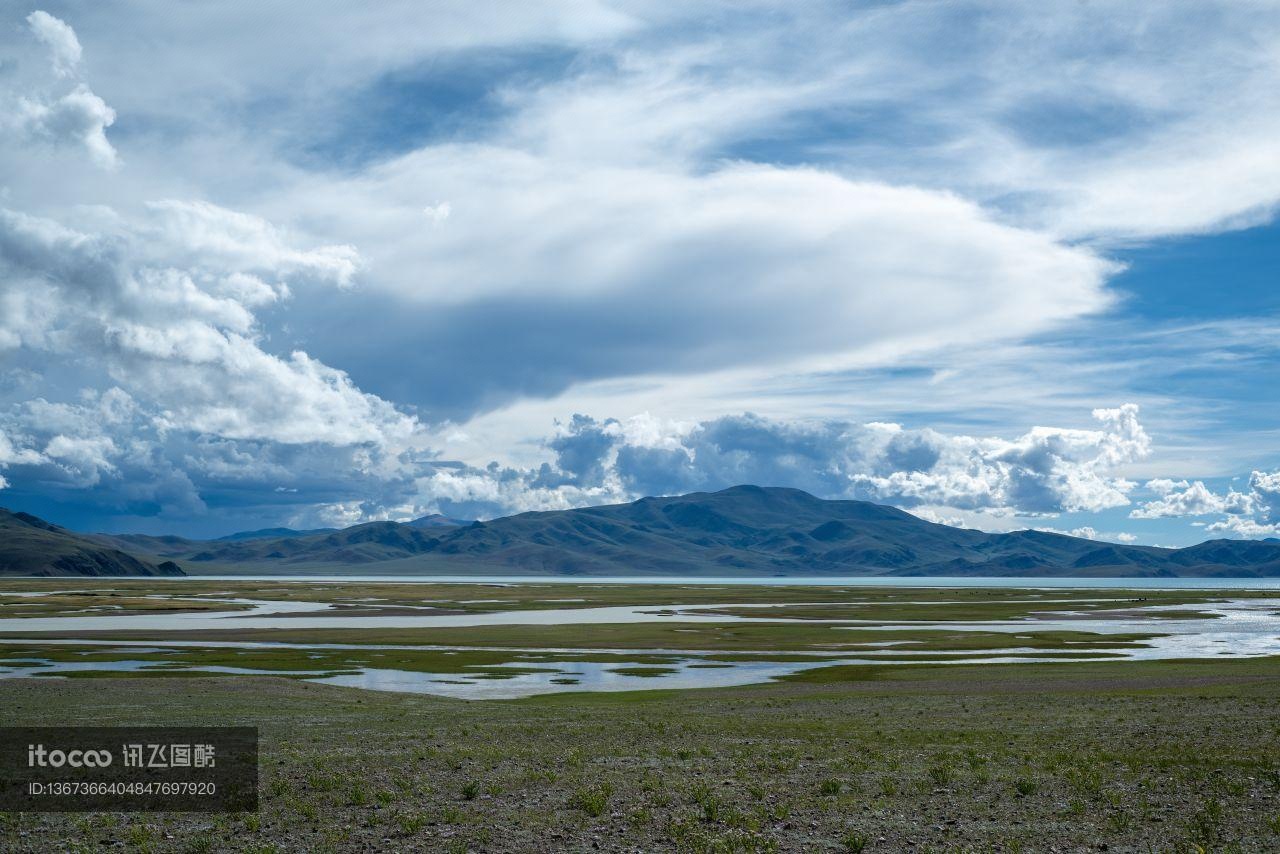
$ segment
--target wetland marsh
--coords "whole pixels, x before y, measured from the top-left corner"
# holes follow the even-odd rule
[[[0,586],[0,678],[264,674],[366,689],[431,693],[463,699],[506,699],[543,693],[720,687],[765,682],[827,667],[905,663],[988,663],[1266,656],[1280,652],[1280,598],[1267,591],[970,588],[966,589],[783,585],[628,584],[236,581],[187,579],[170,581],[7,582]]]

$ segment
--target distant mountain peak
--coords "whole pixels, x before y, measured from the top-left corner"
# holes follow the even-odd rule
[[[470,525],[473,520],[462,520],[449,517],[439,513],[433,513],[402,523],[408,526],[422,529],[458,527]]]
[[[228,542],[263,539],[306,536],[337,531],[337,528],[325,528],[301,530],[284,527],[275,527],[270,528],[239,532],[217,538],[216,542]]]

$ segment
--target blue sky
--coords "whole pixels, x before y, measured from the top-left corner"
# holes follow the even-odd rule
[[[895,504],[930,518],[992,530],[1039,527],[1132,542],[1181,545],[1212,537],[1280,537],[1280,224],[1280,12],[1263,3],[568,3],[209,4],[175,10],[154,0],[105,4],[71,1],[7,8],[0,38],[0,502],[80,529],[212,535],[281,524],[309,527],[437,512],[471,516],[595,504],[751,482]]]

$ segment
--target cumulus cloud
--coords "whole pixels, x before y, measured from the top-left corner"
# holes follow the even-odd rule
[[[1268,508],[1268,520],[1273,522],[1280,521],[1280,470],[1271,473],[1255,471],[1251,474],[1249,484],[1252,494],[1257,497],[1258,501]]]
[[[1137,536],[1126,532],[1100,532],[1092,526],[1085,525],[1067,530],[1044,526],[1037,526],[1035,530],[1053,533],[1057,533],[1086,539],[1113,542],[1132,543],[1137,540]]]
[[[31,90],[0,91],[0,97],[10,102],[0,128],[24,143],[46,145],[55,148],[70,147],[85,151],[96,165],[110,170],[118,165],[117,152],[107,138],[105,130],[115,122],[116,112],[86,85],[67,80],[76,76],[82,50],[74,30],[65,22],[43,11],[35,11],[27,19],[31,34],[47,49],[54,75],[53,82],[26,76],[10,77],[10,85],[28,83]]]
[[[110,461],[116,450],[114,443],[109,437],[82,438],[58,435],[52,438],[44,448],[44,456],[75,477],[79,485],[90,486],[98,483],[102,475],[114,473],[114,467]]]
[[[1247,491],[1242,492],[1229,487],[1225,493],[1215,493],[1201,481],[1157,479],[1146,482],[1145,487],[1159,497],[1142,503],[1130,513],[1131,518],[1148,519],[1219,515],[1225,517],[1207,525],[1208,531],[1229,533],[1246,537],[1274,536],[1280,532],[1280,471],[1269,473],[1255,470],[1249,478]]]
[[[117,165],[117,153],[106,137],[106,128],[115,122],[116,114],[104,101],[85,86],[79,86],[73,91],[47,102],[25,98],[19,99],[16,119],[19,128],[32,139],[56,145],[73,145],[83,147],[95,163],[108,169]]]
[[[1157,479],[1146,482],[1145,487],[1161,497],[1144,503],[1130,513],[1130,518],[1149,519],[1172,517],[1197,516],[1215,514],[1244,515],[1254,511],[1254,503],[1252,495],[1229,490],[1225,495],[1214,494],[1202,481],[1189,482],[1164,479]]]
[[[6,433],[4,429],[0,428],[0,472],[12,465],[34,465],[45,461],[43,456],[33,449],[16,447],[13,441]],[[9,485],[7,479],[0,475],[0,489],[4,489]]]
[[[62,78],[74,74],[82,56],[82,49],[74,30],[65,22],[41,10],[37,10],[31,13],[26,19],[32,33],[48,50],[55,73]]]
[[[149,413],[125,391],[114,386],[101,393],[86,388],[70,402],[52,401],[39,397],[0,410],[0,432],[6,432],[23,452],[12,464],[19,490],[32,481],[40,483],[40,494],[46,498],[70,497],[77,502],[100,503],[117,511],[143,507],[146,514],[189,518],[206,510],[194,484],[165,453],[175,449],[158,434]]]
[[[206,205],[156,205],[140,225],[121,218],[111,233],[84,233],[46,219],[0,210],[0,302],[13,310],[0,317],[0,343],[72,362],[93,358],[109,379],[155,408],[155,421],[165,429],[289,443],[321,442],[338,445],[403,443],[417,429],[415,420],[384,400],[360,391],[346,374],[296,350],[283,357],[263,349],[253,308],[284,295],[287,276],[317,276],[338,285],[348,285],[357,258],[346,247],[293,248],[262,220]],[[49,457],[95,459],[86,446],[60,443],[61,455],[45,450]],[[269,286],[258,273],[280,283]]]
[[[495,466],[437,471],[419,481],[425,499],[454,514],[462,510],[491,515],[512,510],[543,509],[720,488],[742,483],[795,486],[826,498],[858,498],[910,507],[931,506],[1035,516],[1124,506],[1136,484],[1117,475],[1117,470],[1149,453],[1150,441],[1138,420],[1137,406],[1095,410],[1101,429],[1090,430],[1037,427],[1014,439],[943,434],[929,429],[910,430],[894,424],[841,422],[792,423],[746,414],[690,424],[665,423],[644,415],[623,421],[577,415],[546,442],[556,459],[532,470]]]
[[[1228,533],[1244,537],[1271,537],[1280,536],[1280,471],[1271,472],[1253,471],[1250,476],[1245,500],[1248,510],[1230,515],[1208,526],[1208,531]],[[1228,493],[1229,500],[1239,493]]]
[[[62,402],[38,397],[0,410],[0,470],[8,473],[8,488],[17,492],[7,503],[20,506],[36,484],[38,497],[138,521],[124,524],[126,530],[156,519],[171,521],[192,534],[205,524],[210,535],[310,517],[310,525],[329,523],[317,508],[342,503],[358,509],[361,518],[410,517],[409,502],[415,493],[414,476],[430,469],[431,452],[397,448],[373,441],[342,445],[321,441],[291,442],[289,435],[272,438],[237,438],[177,427],[167,421],[165,410],[156,402],[111,386],[103,393],[87,389]]]
[[[110,433],[129,425],[135,408],[133,400],[122,390],[114,388],[103,394],[87,391],[74,403],[56,403],[39,397],[0,411],[0,465],[41,472],[42,476],[73,489],[86,489],[97,485],[105,478],[119,473],[115,462],[126,449],[129,437],[122,437],[119,445]]]

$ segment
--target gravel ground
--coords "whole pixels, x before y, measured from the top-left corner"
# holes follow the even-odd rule
[[[78,850],[195,851],[1043,851],[1280,851],[1280,660],[1248,661],[925,667],[836,668],[808,673],[799,681],[716,691],[567,695],[503,702],[471,702],[343,689],[272,678],[9,680],[0,682],[0,724],[256,724],[262,731],[261,808],[258,814],[7,814],[0,817],[0,850],[19,852]]]

